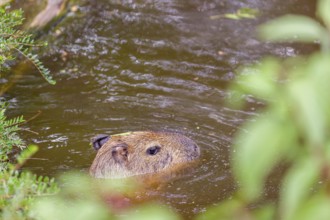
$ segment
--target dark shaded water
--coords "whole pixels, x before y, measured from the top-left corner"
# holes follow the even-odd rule
[[[40,52],[45,65],[50,69],[57,81],[57,86],[48,85],[33,68],[26,66],[24,74],[4,96],[11,102],[11,115],[24,115],[27,119],[41,109],[42,114],[26,126],[40,135],[36,135],[26,132],[22,134],[27,143],[36,143],[40,148],[35,160],[29,162],[26,167],[37,173],[53,176],[60,172],[76,169],[84,171],[88,168],[95,155],[89,144],[90,138],[99,133],[111,134],[139,130],[166,130],[183,132],[198,143],[202,151],[202,164],[192,172],[168,184],[161,194],[162,199],[187,217],[205,211],[207,207],[229,197],[235,188],[235,183],[231,177],[229,167],[229,156],[233,135],[248,116],[253,115],[259,104],[251,101],[249,107],[242,112],[225,106],[226,99],[231,95],[227,89],[229,84],[235,77],[234,71],[241,65],[255,62],[264,55],[272,54],[282,56],[291,56],[306,51],[305,49],[282,45],[272,45],[261,42],[255,36],[255,25],[285,13],[297,13],[312,14],[314,10],[309,0],[274,0],[270,1],[254,0],[236,1],[232,0],[194,1],[130,1],[80,0],[78,13],[70,13],[54,28],[46,34],[49,46],[46,50]],[[237,21],[224,19],[211,20],[209,16],[235,12],[240,7],[258,8],[262,14],[258,19]],[[272,197],[275,186],[269,186],[268,196]],[[7,80],[1,81],[3,86]]]

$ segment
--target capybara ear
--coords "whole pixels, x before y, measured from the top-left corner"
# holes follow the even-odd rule
[[[110,138],[110,136],[109,135],[101,134],[99,135],[95,136],[97,137],[92,138],[92,143],[93,147],[95,150],[99,150]]]
[[[112,151],[112,155],[116,162],[118,163],[122,163],[127,162],[128,158],[128,145],[124,143],[120,143],[114,146],[113,145]]]

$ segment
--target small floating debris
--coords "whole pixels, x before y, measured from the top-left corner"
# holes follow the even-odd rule
[[[247,19],[255,19],[260,13],[258,9],[246,8],[240,8],[234,13],[229,13],[225,14],[215,15],[208,17],[212,20],[216,20],[217,19],[224,18],[236,20]]]

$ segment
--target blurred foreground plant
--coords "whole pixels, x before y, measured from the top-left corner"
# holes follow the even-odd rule
[[[330,219],[330,134],[330,94],[329,90],[330,80],[330,0],[319,0],[317,6],[317,15],[324,25],[310,18],[296,15],[288,15],[271,21],[260,27],[260,33],[266,40],[277,41],[320,43],[321,51],[310,56],[290,58],[283,60],[272,58],[263,59],[260,64],[242,70],[236,84],[233,87],[233,91],[239,91],[241,96],[248,94],[263,101],[265,105],[260,114],[245,124],[243,131],[239,133],[235,141],[232,162],[233,171],[238,181],[239,189],[233,198],[211,209],[198,219],[280,219],[284,220],[321,219]],[[262,196],[267,179],[276,166],[284,162],[287,166],[283,171],[283,180],[280,185],[278,202],[272,201],[261,206],[260,202],[266,200]],[[251,206],[257,207],[251,210]]]
[[[131,202],[137,189],[136,183],[126,179],[109,180],[92,178],[86,174],[72,172],[63,175],[59,178],[62,183],[61,191],[58,195],[50,197],[40,198],[35,205],[32,210],[33,217],[37,219],[48,220],[69,219],[90,220],[88,219],[107,220],[111,219],[122,220],[130,219],[141,220],[151,220],[155,219],[162,220],[179,220],[178,216],[166,207],[159,205],[146,202],[142,202],[143,204],[137,205],[136,202]]]

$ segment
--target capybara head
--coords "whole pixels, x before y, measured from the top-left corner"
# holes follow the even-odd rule
[[[156,173],[171,170],[175,167],[179,167],[197,159],[200,155],[200,150],[194,141],[183,135],[171,132],[158,132],[141,131],[137,132],[130,132],[110,137],[106,135],[98,135],[92,140],[94,148],[98,151],[90,169],[90,174],[97,178],[121,178],[144,174]]]

